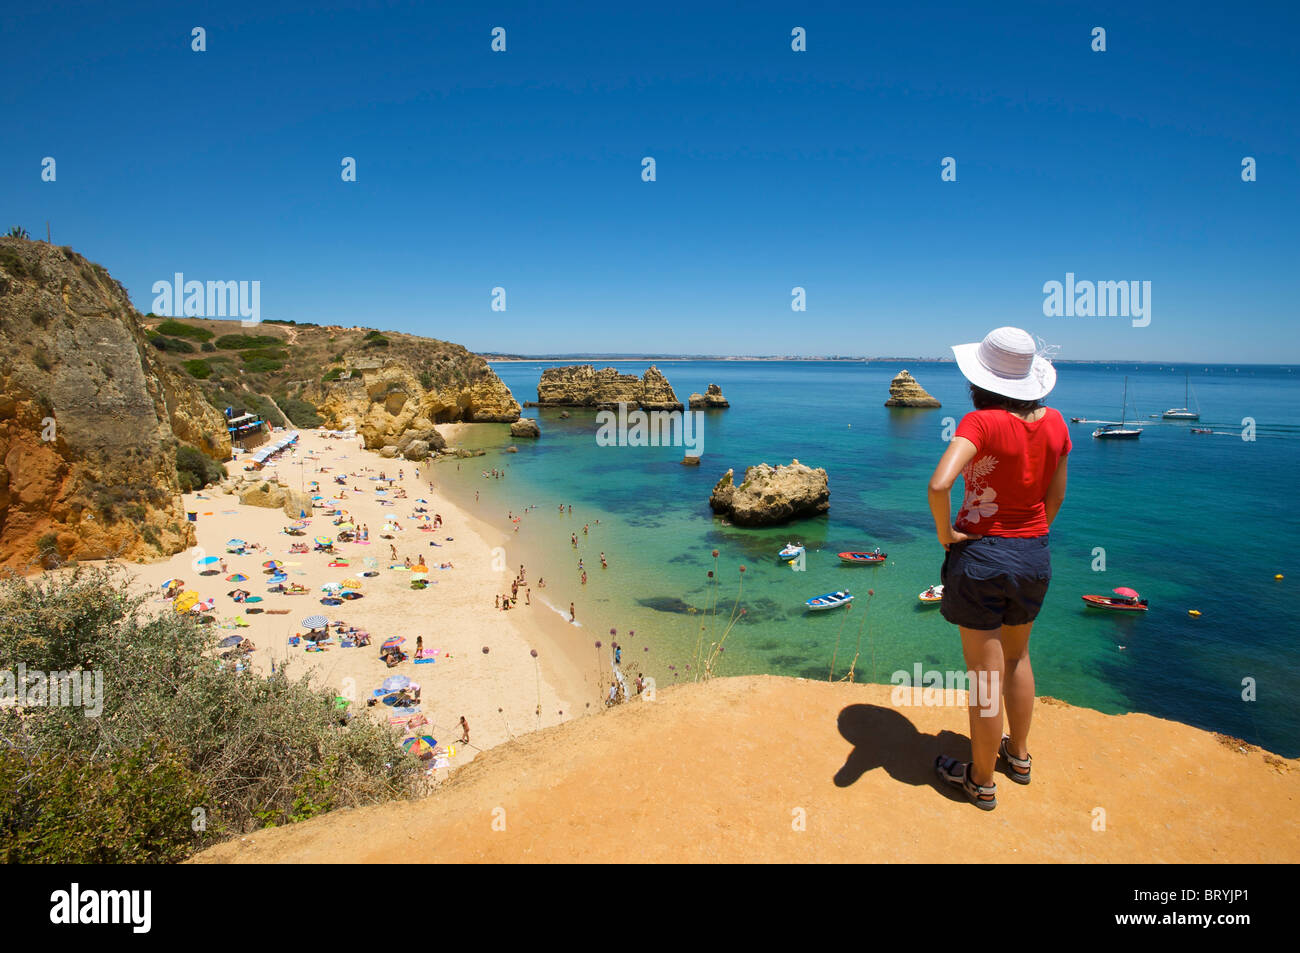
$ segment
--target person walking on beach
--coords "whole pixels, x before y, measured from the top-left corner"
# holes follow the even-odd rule
[[[985,811],[996,808],[995,764],[1002,759],[1012,782],[1030,784],[1031,760],[1027,747],[1035,690],[1028,647],[1033,623],[1042,606],[1051,578],[1048,530],[1066,498],[1067,458],[1072,446],[1063,415],[1040,403],[1056,384],[1056,368],[1036,350],[1033,338],[1023,330],[1005,327],[990,332],[982,342],[952,347],[960,370],[969,382],[974,411],[964,416],[930,480],[927,494],[938,537],[946,552],[941,571],[943,617],[959,627],[965,664],[973,679],[968,691],[972,762],[941,756],[934,761],[937,774]],[[960,472],[965,492],[955,522],[951,519],[950,492]],[[1010,733],[1002,735],[1004,699]]]
[[[570,623],[576,621],[576,619],[574,603],[571,602],[570,607]]]
[[[469,727],[466,718],[462,715],[459,721],[459,726],[462,730],[461,744],[469,744]]]

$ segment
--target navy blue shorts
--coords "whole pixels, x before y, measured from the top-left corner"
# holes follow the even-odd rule
[[[1051,578],[1051,568],[1048,535],[1025,538],[988,536],[952,544],[948,548],[941,571],[941,580],[944,587],[941,608],[942,616],[955,625],[978,630],[997,629],[1004,625],[1021,625],[1034,621],[1043,603]]]

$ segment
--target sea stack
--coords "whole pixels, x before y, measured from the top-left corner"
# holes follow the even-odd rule
[[[641,379],[634,375],[620,374],[615,368],[607,367],[597,371],[591,364],[546,369],[542,374],[538,387],[538,407],[590,407],[598,409],[615,409],[619,403],[625,403],[646,411],[680,411],[683,407],[665,376],[654,366],[650,366]]]
[[[765,463],[747,468],[740,486],[734,484],[734,471],[729,469],[713,488],[709,503],[714,512],[726,517],[738,526],[758,526],[782,523],[805,517],[821,515],[829,509],[828,475],[825,469],[809,467],[794,459],[790,465],[771,466]]]
[[[690,409],[724,409],[729,407],[729,402],[723,395],[719,386],[715,384],[709,384],[705,394],[694,393],[690,395],[688,403]]]
[[[532,418],[522,418],[510,424],[510,433],[512,437],[536,438],[540,438],[540,429],[536,420]]]
[[[919,383],[910,375],[909,371],[904,369],[890,383],[890,397],[884,404],[888,407],[928,408],[936,408],[941,407],[940,401],[933,397],[921,387]]]

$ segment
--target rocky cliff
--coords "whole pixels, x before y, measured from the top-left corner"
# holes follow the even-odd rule
[[[738,487],[734,482],[734,471],[729,469],[714,487],[709,502],[713,511],[728,518],[732,523],[742,526],[769,525],[825,513],[829,508],[828,472],[821,468],[811,468],[794,459],[790,465],[771,466],[765,463],[747,468],[742,482]]]
[[[625,403],[649,411],[656,410],[671,411],[684,409],[669,382],[655,366],[650,366],[641,378],[628,374],[622,374],[610,366],[599,370],[588,364],[546,369],[542,374],[538,387],[538,406],[573,406],[612,409],[619,403]]]
[[[885,406],[892,407],[938,408],[942,403],[926,392],[907,370],[902,370],[890,383],[890,398],[885,402]]]
[[[729,402],[723,395],[719,385],[715,384],[708,384],[705,394],[692,393],[689,398],[689,408],[694,409],[724,409],[730,407]]]
[[[69,249],[16,238],[0,238],[0,567],[22,570],[69,559],[159,557],[194,544],[194,535],[181,507],[176,462],[177,441],[190,442],[218,461],[230,457],[230,443],[222,415],[208,404],[193,384],[165,366],[146,339],[143,326],[124,289],[102,268]]]
[[[436,377],[417,378],[409,361],[397,356],[386,360],[345,357],[346,378],[314,384],[305,394],[332,428],[355,427],[369,448],[378,449],[418,440],[440,449],[442,442],[433,425],[454,422],[513,422],[519,418],[520,406],[506,386],[482,359],[455,345],[440,344],[448,351],[442,366],[446,369]]]

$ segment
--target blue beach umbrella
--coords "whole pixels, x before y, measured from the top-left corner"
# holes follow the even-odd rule
[[[218,557],[214,556],[207,556],[197,561],[201,565],[208,565],[217,563],[220,561]]]
[[[218,643],[218,647],[224,648],[228,648],[236,645],[243,641],[242,636],[232,635],[223,639]]]

